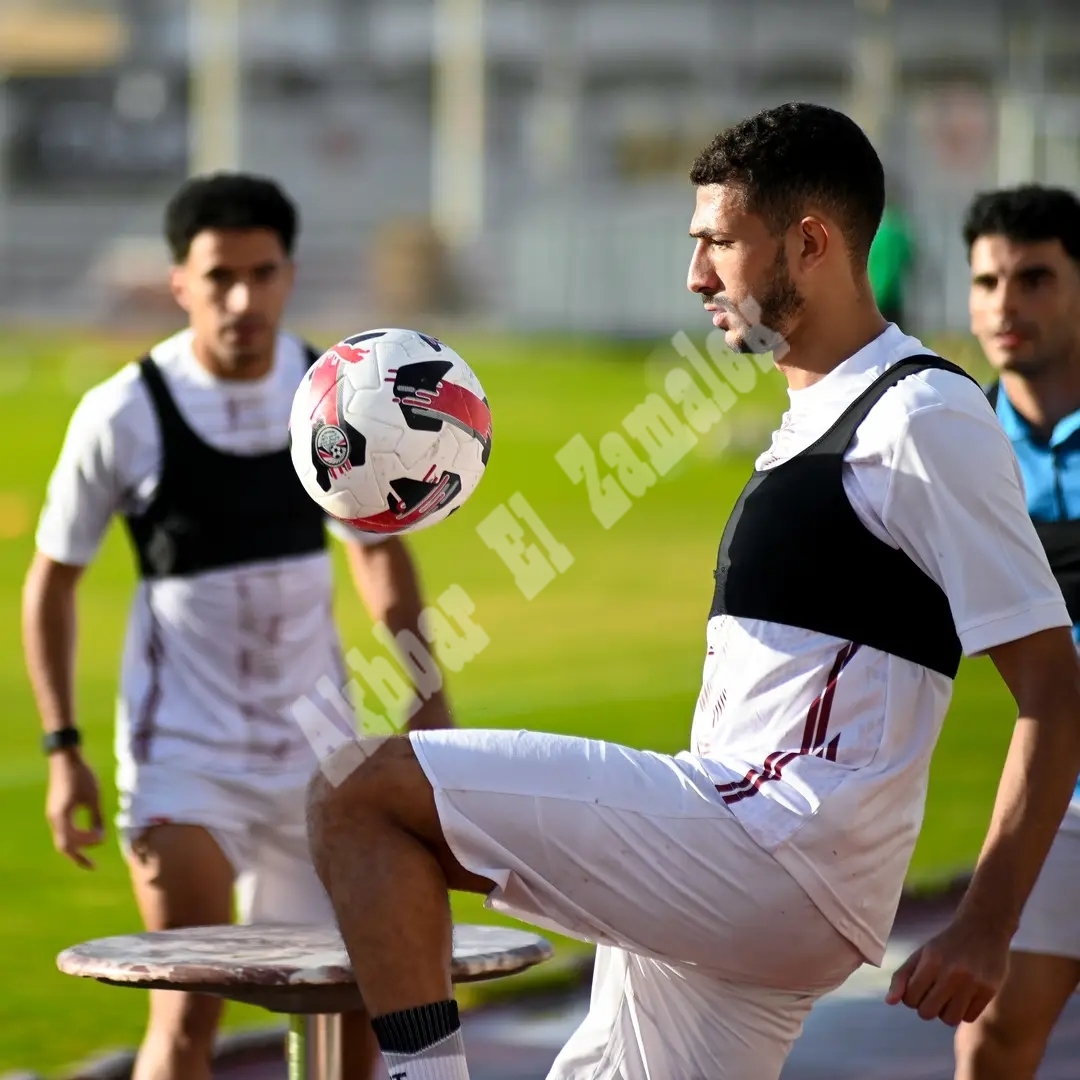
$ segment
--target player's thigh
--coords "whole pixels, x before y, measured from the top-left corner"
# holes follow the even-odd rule
[[[689,965],[671,964],[602,946],[598,949],[589,1014],[557,1057],[547,1080],[724,1080],[776,1080],[816,996],[715,979]]]
[[[181,824],[161,824],[135,831],[128,839],[125,852],[136,900],[147,930],[161,930],[189,926],[223,924],[231,921],[234,868],[218,839],[204,826]]]
[[[539,926],[669,960],[696,963],[732,979],[805,989],[832,988],[859,965],[858,953],[830,925],[786,871],[750,839],[694,762],[590,740],[523,732],[425,732],[411,736],[417,756],[433,788],[443,834],[456,859],[473,874],[496,883],[488,904]]]
[[[1080,961],[1071,958],[1028,952],[1011,952],[1006,978],[1001,989],[975,1023],[961,1025],[956,1034],[958,1069],[957,1076],[966,1080],[984,1075],[1033,1076],[1043,1056],[1051,1033],[1064,1007],[1080,983]],[[987,1068],[998,1071],[983,1073]]]
[[[151,764],[125,767],[120,785],[119,835],[143,917],[151,930],[173,925],[207,924],[230,921],[234,877],[245,861],[246,832],[254,810],[238,789],[223,779],[170,764]]]
[[[1002,988],[975,1024],[962,1026],[957,1033],[957,1047],[961,1055],[1013,1056],[1019,1063],[1034,1058],[1031,1067],[1041,1058],[1047,1039],[1063,1007],[1080,981],[1080,834],[1065,827],[1056,836],[1025,907],[1012,942],[1008,971]]]
[[[1080,960],[1061,956],[1013,951],[1010,955],[1005,983],[986,1011],[992,1024],[1015,1039],[1030,1035],[1044,1043],[1080,981]]]

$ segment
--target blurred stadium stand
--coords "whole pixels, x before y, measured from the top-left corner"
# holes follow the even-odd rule
[[[914,331],[966,327],[966,264],[958,234],[959,216],[977,188],[1031,179],[1080,187],[1080,7],[1070,0],[640,0],[231,0],[239,12],[239,164],[280,178],[304,210],[297,317],[358,318],[460,310],[498,326],[659,335],[688,324],[698,311],[684,288],[690,196],[685,176],[692,155],[720,127],[764,106],[801,98],[845,108],[865,125],[886,161],[894,194],[913,221],[918,268],[909,301]],[[117,320],[154,303],[151,283],[162,203],[189,165],[189,0],[0,0],[0,314],[6,319]],[[483,217],[441,245],[426,223],[432,210],[439,8],[483,13],[483,186],[473,185]],[[468,56],[461,51],[455,77],[467,76]]]

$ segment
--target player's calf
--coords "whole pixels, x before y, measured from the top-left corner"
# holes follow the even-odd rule
[[[216,1032],[223,1007],[222,1000],[210,996],[172,991],[151,991],[150,1023],[138,1053],[131,1080],[210,1080],[212,1073],[212,1055]]]

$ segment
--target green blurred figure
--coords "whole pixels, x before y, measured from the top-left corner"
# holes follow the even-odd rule
[[[890,205],[885,208],[880,226],[871,246],[868,263],[868,272],[877,305],[885,320],[901,325],[904,320],[904,302],[908,271],[914,256],[912,239],[906,216],[894,206]]]

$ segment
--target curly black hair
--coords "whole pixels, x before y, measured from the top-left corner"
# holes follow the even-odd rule
[[[883,165],[869,138],[851,118],[836,110],[817,104],[793,102],[759,112],[722,132],[698,155],[689,174],[693,185],[734,184],[745,190],[747,209],[763,218],[773,234],[778,236],[812,206],[818,206],[836,216],[853,260],[865,264],[885,206],[885,181]]]
[[[982,236],[1000,235],[1015,243],[1032,243],[1058,239],[1069,257],[1080,264],[1080,201],[1074,193],[1066,189],[1035,184],[1025,184],[1016,187],[979,193],[971,203],[964,220],[962,234],[969,256],[973,243]]]
[[[287,255],[291,257],[299,227],[298,211],[295,205],[275,182],[267,178],[241,173],[216,173],[188,180],[174,195],[166,208],[164,230],[173,260],[178,264],[186,260],[194,237],[206,229],[266,229],[277,234]]]

